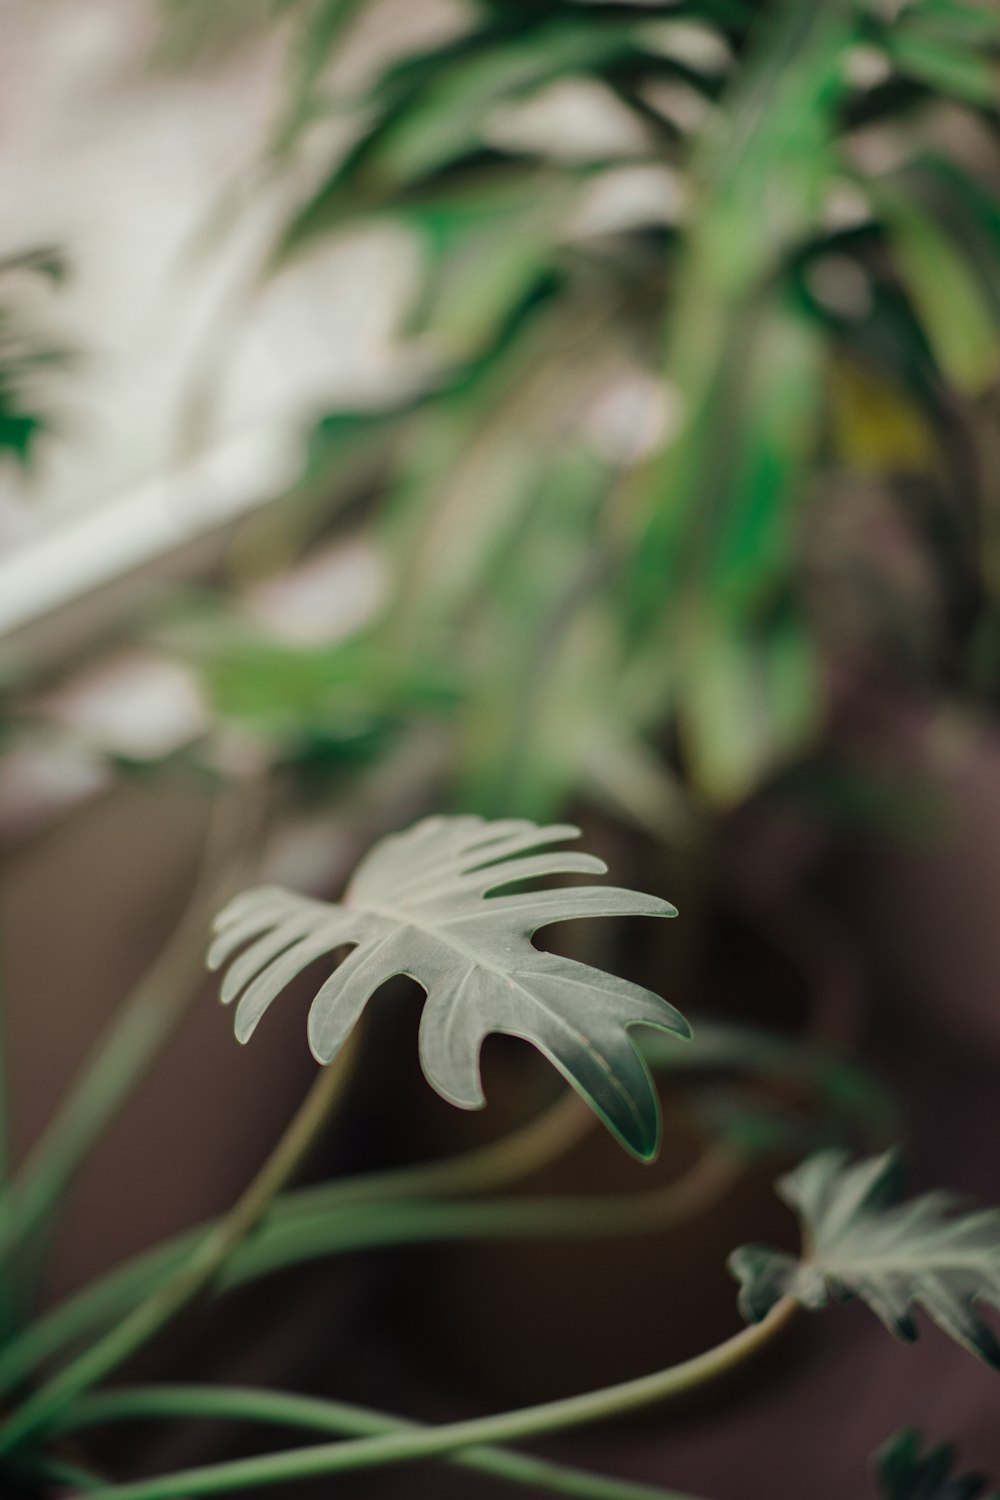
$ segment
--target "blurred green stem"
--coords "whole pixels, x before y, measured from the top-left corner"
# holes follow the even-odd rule
[[[96,1425],[130,1420],[173,1419],[225,1420],[275,1425],[329,1435],[359,1437],[421,1431],[420,1424],[395,1418],[360,1406],[293,1395],[221,1386],[176,1385],[167,1387],[139,1387],[87,1397],[71,1409],[61,1427],[73,1431]],[[673,1490],[597,1475],[500,1448],[485,1446],[463,1450],[449,1457],[452,1463],[514,1483],[585,1500],[693,1500]]]
[[[11,1162],[11,1075],[8,1048],[8,996],[5,963],[5,951],[0,933],[0,1195],[6,1190]]]
[[[486,1444],[534,1438],[630,1412],[691,1391],[726,1374],[766,1345],[787,1323],[797,1304],[784,1298],[761,1323],[750,1325],[723,1343],[690,1360],[658,1372],[594,1392],[494,1416],[463,1421],[434,1428],[411,1429],[186,1470],[175,1474],[95,1491],[98,1500],[164,1500],[247,1491],[272,1485],[435,1457]]]
[[[182,918],[151,967],[99,1039],[76,1084],[0,1200],[0,1266],[20,1249],[31,1280],[43,1258],[44,1245],[64,1190],[151,1063],[197,990],[203,971],[204,936],[212,911],[232,890],[238,879],[234,850],[243,840],[246,825],[248,788],[241,786],[238,791],[223,790],[212,811],[195,888]]]
[[[589,1131],[596,1117],[573,1090],[567,1089],[548,1107],[523,1126],[493,1142],[453,1157],[391,1171],[377,1172],[338,1184],[336,1190],[345,1202],[370,1202],[405,1196],[457,1196],[461,1194],[483,1194],[516,1182],[560,1157]]]
[[[8,1042],[8,993],[4,961],[5,951],[0,932],[0,1204],[7,1191],[11,1166],[11,1140],[12,1118],[11,1087],[12,1073]],[[9,1280],[5,1277],[0,1284],[0,1343],[17,1327],[17,1300]]]
[[[721,1148],[711,1148],[679,1179],[653,1191],[589,1199],[551,1198],[453,1204],[420,1201],[348,1202],[344,1191],[350,1183],[300,1190],[277,1203],[257,1234],[234,1254],[220,1278],[219,1290],[227,1290],[294,1264],[322,1257],[376,1247],[447,1239],[606,1236],[655,1231],[703,1210],[728,1190],[739,1170],[739,1157]],[[0,1393],[12,1390],[43,1362],[121,1317],[174,1273],[214,1226],[209,1225],[186,1233],[130,1261],[59,1306],[0,1352]],[[456,1181],[468,1174],[471,1155],[455,1159]],[[439,1168],[438,1183],[442,1184],[446,1163]]]
[[[249,1235],[302,1164],[341,1097],[358,1041],[355,1031],[333,1065],[321,1069],[296,1114],[257,1174],[231,1209],[211,1227],[177,1269],[117,1325],[25,1401],[0,1429],[0,1455],[14,1451],[47,1425],[72,1399],[106,1377],[132,1356],[212,1282],[231,1255]]]

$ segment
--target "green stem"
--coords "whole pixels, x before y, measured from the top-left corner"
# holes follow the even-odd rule
[[[11,1064],[8,1045],[8,991],[4,964],[5,950],[0,946],[0,1205],[8,1189],[11,1161],[11,1135],[12,1125],[11,1102]],[[0,1343],[18,1327],[18,1299],[13,1285],[6,1277],[0,1287]]]
[[[449,1158],[347,1180],[338,1186],[345,1202],[370,1202],[405,1196],[457,1196],[463,1194],[484,1194],[522,1179],[562,1156],[587,1133],[597,1118],[574,1091],[568,1088],[548,1107],[524,1125],[496,1141]]]
[[[275,1271],[289,1264],[354,1249],[451,1239],[542,1237],[612,1237],[662,1230],[695,1214],[732,1184],[737,1159],[726,1151],[708,1152],[681,1178],[654,1191],[594,1197],[509,1199],[482,1203],[396,1203],[332,1218],[323,1212],[270,1226],[238,1252],[221,1277],[220,1290]]]
[[[8,993],[4,960],[6,951],[0,945],[0,1196],[5,1191],[11,1163],[10,1137],[11,1131],[10,1060],[8,1052]]]
[[[450,1205],[417,1201],[346,1208],[339,1193],[347,1184],[298,1191],[276,1204],[256,1235],[236,1251],[218,1280],[221,1292],[302,1261],[379,1246],[469,1238],[612,1236],[661,1229],[704,1208],[730,1186],[739,1164],[729,1152],[709,1151],[681,1178],[653,1192],[588,1199],[553,1198]],[[192,1230],[138,1257],[83,1290],[47,1315],[0,1353],[0,1394],[12,1390],[43,1362],[119,1318],[181,1265],[213,1226]]]
[[[175,1026],[203,976],[204,931],[212,911],[237,882],[236,869],[220,872],[220,866],[239,839],[246,820],[243,794],[233,803],[223,795],[214,810],[206,836],[201,869],[191,900],[166,945],[99,1040],[72,1090],[0,1200],[0,1264],[30,1242],[32,1263],[37,1265],[48,1222],[76,1171],[97,1142]]]
[[[404,1197],[474,1193],[506,1186],[563,1154],[590,1126],[594,1117],[573,1091],[567,1090],[556,1102],[525,1125],[500,1140],[452,1158],[354,1177],[339,1183],[302,1190],[286,1205],[289,1212],[331,1213],[345,1207]],[[10,1390],[26,1373],[81,1332],[77,1311],[84,1316],[96,1293],[95,1310],[102,1306],[101,1290],[120,1284],[122,1295],[127,1297],[136,1278],[146,1288],[193,1251],[198,1239],[214,1228],[211,1223],[167,1242],[89,1287],[0,1348],[0,1394]],[[70,1334],[64,1339],[58,1330],[66,1313]],[[123,1297],[117,1297],[114,1315],[120,1315]],[[276,1207],[275,1216],[284,1217],[285,1203]],[[84,1322],[82,1331],[89,1334],[95,1323]]]
[[[43,1458],[25,1471],[27,1477],[36,1481],[41,1480],[53,1484],[88,1493],[100,1489],[104,1484],[103,1480],[77,1465],[57,1458]]]
[[[494,1416],[473,1419],[436,1427],[396,1432],[185,1470],[175,1474],[96,1490],[96,1500],[168,1500],[245,1491],[295,1481],[431,1458],[474,1446],[534,1438],[620,1415],[691,1391],[727,1373],[764,1346],[785,1325],[796,1304],[784,1298],[761,1323],[748,1326],[719,1346],[679,1365],[608,1388]]]
[[[394,1170],[360,1175],[336,1184],[307,1189],[296,1195],[303,1210],[313,1205],[327,1209],[379,1202],[402,1196],[457,1196],[461,1194],[486,1193],[519,1180],[560,1156],[588,1130],[595,1117],[574,1092],[567,1090],[555,1103],[519,1130],[498,1141],[451,1158]],[[47,1183],[44,1177],[32,1180],[30,1192],[47,1198],[52,1188],[59,1192],[64,1184]],[[0,1352],[0,1390],[4,1384],[3,1371],[6,1351]],[[202,929],[198,950],[200,964],[204,933]],[[185,1243],[193,1243],[191,1236],[185,1236]],[[2,1232],[0,1228],[0,1255],[2,1251]]]
[[[261,1219],[281,1189],[286,1186],[313,1145],[343,1089],[353,1048],[349,1042],[335,1064],[321,1070],[300,1108],[266,1161],[232,1209],[215,1224],[175,1273],[115,1327],[24,1402],[0,1430],[0,1455],[14,1451],[47,1425],[69,1402],[120,1366],[215,1279],[223,1265]]]
[[[371,1436],[422,1430],[420,1425],[355,1405],[287,1394],[221,1386],[179,1385],[135,1388],[87,1396],[69,1411],[59,1427],[67,1431],[123,1421],[171,1418],[245,1421],[300,1429],[328,1435]],[[462,1467],[485,1472],[503,1480],[585,1500],[692,1500],[672,1490],[603,1476],[494,1447],[484,1446],[451,1454],[450,1461]]]

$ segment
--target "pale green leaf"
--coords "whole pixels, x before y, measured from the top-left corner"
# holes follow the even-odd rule
[[[939,27],[912,23],[899,25],[888,32],[887,43],[893,60],[901,72],[914,78],[936,93],[951,95],[964,102],[989,108],[995,104],[1000,86],[1000,74],[996,58],[985,49],[985,38],[975,38],[968,44]]]
[[[985,1362],[1000,1368],[1000,1341],[977,1311],[977,1303],[1000,1309],[1000,1209],[964,1210],[952,1195],[938,1191],[898,1204],[899,1158],[893,1151],[849,1166],[843,1151],[831,1150],[815,1155],[779,1182],[779,1195],[800,1216],[807,1248],[802,1259],[757,1246],[745,1246],[730,1256],[729,1267],[741,1284],[740,1307],[749,1321],[759,1321],[784,1296],[814,1310],[855,1297],[862,1299],[896,1337],[911,1342],[919,1335],[915,1312],[921,1307],[944,1332]]]
[[[960,245],[908,195],[886,183],[878,188],[877,199],[887,223],[905,288],[913,302],[943,373],[961,390],[976,393],[987,389],[1000,375],[1000,334],[987,298]]]
[[[484,1104],[479,1065],[481,1043],[491,1031],[517,1035],[537,1045],[634,1155],[647,1160],[658,1150],[659,1107],[646,1065],[627,1031],[639,1023],[689,1037],[687,1022],[671,1005],[635,984],[577,962],[540,951],[531,944],[532,934],[551,923],[603,915],[673,916],[676,910],[662,899],[608,886],[580,886],[495,894],[510,885],[562,873],[604,874],[603,862],[585,853],[538,851],[579,835],[572,825],[540,826],[518,819],[488,822],[476,817],[432,817],[378,843],[360,864],[339,904],[332,905],[277,888],[257,888],[234,899],[219,916],[208,962],[214,969],[231,962],[221,993],[226,1004],[237,999],[235,1034],[245,1042],[277,995],[310,963],[348,944],[353,950],[318,990],[309,1013],[309,1041],[315,1057],[325,1065],[335,1057],[376,989],[395,975],[409,975],[427,991],[418,1042],[426,1078],[444,1098],[464,1109]]]

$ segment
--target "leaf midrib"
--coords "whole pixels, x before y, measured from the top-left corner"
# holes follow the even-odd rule
[[[419,920],[412,912],[405,912],[368,901],[360,902],[345,901],[344,905],[392,921],[398,926],[414,927],[463,955],[472,966],[488,970],[510,987],[518,989],[533,1003],[569,1029],[583,1047],[600,1065],[620,1098],[625,1102],[632,1117],[639,1123],[639,1114],[631,1097],[623,1087],[608,1059],[596,1049],[588,1036],[573,1026],[561,1012],[550,1005],[536,993],[517,981],[509,970],[501,969],[466,944],[447,935],[443,927]]]

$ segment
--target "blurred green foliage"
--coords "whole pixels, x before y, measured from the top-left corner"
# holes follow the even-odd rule
[[[925,1451],[921,1435],[916,1429],[905,1429],[897,1434],[874,1456],[874,1470],[883,1500],[996,1500],[995,1490],[988,1495],[989,1481],[984,1475],[976,1473],[956,1474],[957,1454],[953,1444],[942,1444]]]
[[[668,837],[681,831],[692,809],[726,809],[800,761],[823,737],[837,667],[960,683],[975,668],[990,693],[996,639],[990,495],[977,466],[1000,365],[1000,11],[976,0],[826,0],[816,4],[689,0],[669,4],[568,0],[480,0],[461,9],[448,35],[366,65],[354,90],[336,61],[380,6],[350,0],[271,6],[289,36],[289,86],[276,123],[270,169],[281,174],[333,115],[352,121],[352,140],[293,208],[269,257],[272,274],[321,242],[378,223],[406,236],[419,255],[419,288],[400,338],[421,357],[422,381],[380,410],[334,410],[316,427],[307,475],[283,508],[284,544],[264,525],[265,549],[305,544],[347,509],[362,516],[392,573],[387,603],[372,629],[372,649],[394,665],[388,678],[355,652],[359,693],[375,718],[428,711],[417,684],[445,673],[454,684],[455,800],[474,811],[543,817],[583,788]],[[286,659],[298,714],[331,712],[331,686]]]
[[[270,640],[264,632],[201,603],[185,603],[181,623],[160,630],[160,640],[170,651],[195,664],[218,718],[230,736],[251,740],[275,767],[292,768],[323,785],[335,774],[363,768],[385,753],[416,717],[447,718],[456,703],[457,686],[443,664],[433,661],[410,663],[387,651],[380,637],[363,634],[330,645],[296,646]]]
[[[4,257],[0,261],[0,462],[6,455],[22,466],[29,463],[38,440],[49,428],[49,419],[43,411],[35,388],[39,374],[68,361],[67,351],[53,346],[32,328],[18,305],[12,286],[24,276],[57,284],[65,278],[66,270],[65,258],[57,251],[47,247]]]

